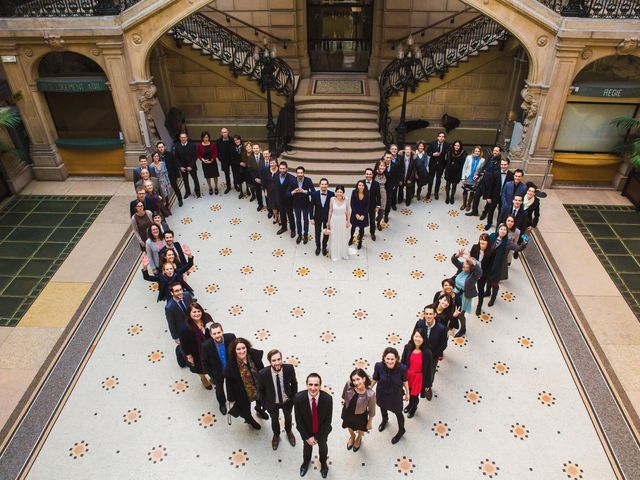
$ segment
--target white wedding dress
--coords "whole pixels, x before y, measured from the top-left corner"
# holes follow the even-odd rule
[[[331,232],[329,239],[329,251],[331,259],[335,261],[341,259],[349,259],[348,242],[350,233],[347,227],[347,218],[349,207],[348,199],[344,199],[340,204],[334,196],[332,197],[330,207],[331,215],[329,219],[329,224]]]

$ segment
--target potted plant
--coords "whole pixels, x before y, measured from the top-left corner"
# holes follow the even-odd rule
[[[621,194],[627,197],[635,206],[640,211],[640,119],[636,119],[631,117],[620,117],[613,120],[611,124],[628,131],[624,142],[621,146],[620,151],[628,158],[631,168]]]

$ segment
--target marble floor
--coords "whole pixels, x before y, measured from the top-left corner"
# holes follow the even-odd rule
[[[329,439],[330,478],[493,478],[604,479],[617,478],[587,408],[522,264],[515,260],[495,306],[469,318],[467,336],[450,342],[434,384],[434,400],[421,402],[416,417],[407,421],[407,434],[397,446],[390,443],[395,427],[365,436],[362,449],[356,454],[345,449],[347,434],[340,428],[338,396],[354,365],[370,371],[386,346],[403,347],[423,306],[430,301],[441,280],[455,271],[448,259],[457,248],[471,248],[482,228],[477,218],[470,219],[444,203],[417,203],[393,213],[389,227],[379,234],[376,243],[367,238],[362,250],[349,261],[335,262],[314,255],[314,244],[297,246],[288,236],[278,238],[270,220],[251,205],[230,195],[188,200],[169,220],[179,240],[194,250],[196,269],[188,278],[200,302],[227,330],[246,337],[259,349],[279,348],[288,362],[296,365],[300,382],[311,370],[321,373],[325,389],[334,395],[334,430]],[[262,421],[263,429],[257,433],[235,418],[231,426],[220,414],[212,392],[203,389],[197,376],[176,366],[172,341],[152,284],[144,282],[138,268],[69,393],[27,474],[28,478],[39,479],[95,477],[98,471],[101,478],[196,478],[216,473],[228,478],[296,478],[302,449],[283,443],[275,453],[271,450],[269,421]],[[310,478],[320,478],[317,470],[306,474]]]

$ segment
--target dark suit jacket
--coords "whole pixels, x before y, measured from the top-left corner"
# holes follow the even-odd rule
[[[502,181],[502,175],[500,171],[499,171],[491,175],[487,178],[487,188],[483,194],[483,198],[486,199],[491,198],[495,202],[500,201],[501,194],[503,186]],[[506,175],[505,184],[513,180],[514,176],[513,171],[507,170]]]
[[[530,226],[534,229],[537,225],[539,220],[540,214],[540,200],[536,197],[532,204],[526,211],[528,219],[527,226]]]
[[[431,329],[428,339],[428,343],[434,357],[436,358],[442,355],[447,346],[447,331],[445,325],[437,321],[436,321]],[[417,321],[414,328],[420,329],[425,337],[427,332],[426,321],[423,319]]]
[[[272,175],[271,175],[270,171],[269,166],[265,166],[264,156],[261,153],[257,164],[258,166],[258,177],[261,181],[262,188],[266,189]],[[255,160],[255,155],[254,158]]]
[[[258,392],[258,396],[261,400],[264,407],[268,410],[272,409],[276,405],[277,398],[270,366],[267,366],[259,372],[258,377],[259,383]],[[283,363],[281,373],[281,381],[283,385],[283,392],[288,398],[290,403],[292,403],[298,391],[298,385],[294,366],[289,364]]]
[[[431,388],[432,384],[431,371],[430,367],[433,355],[432,352],[428,346],[422,348],[422,385],[420,394],[421,398],[425,396],[424,392],[425,388]],[[401,363],[409,369],[409,360],[414,348],[408,342],[404,348],[401,358]]]
[[[223,378],[223,370],[222,366],[215,342],[210,336],[202,344],[202,361],[205,372],[213,379],[220,382]],[[226,351],[236,337],[234,333],[223,333],[223,341]]]
[[[174,241],[172,250],[173,250],[179,262],[179,265],[183,265],[187,263],[187,260],[185,255],[179,242]],[[159,255],[162,256],[168,249],[169,248],[165,246],[160,250]]]
[[[287,172],[284,179],[284,183],[280,184],[280,175],[277,170],[272,176],[272,181],[275,182],[276,187],[278,194],[278,205],[282,208],[287,208],[291,207],[290,197],[287,193],[292,180],[296,179],[293,175]]]
[[[180,178],[180,173],[179,166],[177,162],[173,153],[169,151],[165,151],[164,155],[159,156],[164,160],[168,172],[169,178]]]
[[[522,181],[516,186],[513,180],[505,183],[502,189],[500,198],[501,202],[501,208],[512,208],[512,204],[513,200],[516,195],[520,195],[523,197],[527,190],[526,184]]]
[[[400,176],[402,183],[411,183],[415,181],[416,173],[416,160],[414,155],[412,154],[409,161],[408,169],[405,168],[405,159],[404,155],[398,157],[399,159],[401,175]]]
[[[177,302],[176,303],[172,296],[167,302],[165,306],[165,315],[171,336],[175,340],[179,338],[181,330],[186,327],[186,314],[180,307]],[[192,294],[186,290],[183,294],[183,301],[187,309],[193,300]]]
[[[332,413],[333,409],[332,404],[332,396],[324,391],[320,390],[317,401],[319,425],[319,431],[315,434],[312,433],[312,416],[308,390],[303,390],[296,395],[294,401],[295,421],[297,429],[304,441],[313,436],[326,439],[331,431]]]
[[[197,148],[195,143],[191,141],[187,141],[186,147],[185,145],[184,148],[180,142],[174,143],[174,155],[178,166],[184,168],[189,167],[194,168],[196,167],[197,153]]]
[[[308,192],[306,193],[295,193],[292,191],[299,187],[297,177],[293,176],[289,181],[289,184],[286,193],[291,200],[291,204],[293,208],[303,208],[301,209],[309,208],[310,202],[310,194],[316,190],[311,179],[305,176],[302,183],[302,189]]]
[[[515,228],[519,229],[521,233],[525,233],[525,231],[528,226],[528,216],[526,211],[521,206],[517,213],[515,217]],[[499,219],[498,224],[504,223],[508,216],[512,215],[513,205],[508,208],[502,208]]]
[[[166,300],[170,299],[171,297],[169,290],[170,285],[175,282],[180,282],[185,291],[193,292],[193,289],[183,280],[183,274],[193,266],[193,257],[190,257],[184,265],[177,266],[171,279],[163,274],[157,275],[149,275],[146,269],[142,269],[143,277],[146,280],[152,282],[157,282],[159,286],[158,291],[158,296],[157,301]]]
[[[490,269],[491,264],[493,260],[493,255],[494,253],[490,245],[486,251],[484,255],[482,261],[480,262],[482,270],[482,278],[486,278],[487,275]],[[479,258],[480,248],[479,244],[474,244],[471,249],[470,256],[478,260]]]
[[[327,195],[324,208],[322,207],[321,194],[319,190],[317,190],[311,193],[311,203],[310,218],[317,222],[323,223],[323,225],[328,223],[328,217],[330,205],[330,201],[335,195],[333,191],[327,190]]]
[[[234,142],[233,138],[229,135],[228,140],[224,140],[220,136],[215,142],[217,152],[217,156],[220,161],[223,168],[227,168],[232,163],[233,159]]]
[[[250,402],[244,386],[237,363],[230,355],[227,364],[224,370],[224,375],[228,402],[237,402],[237,408],[234,404],[234,408],[242,412],[250,408]],[[265,367],[262,360],[263,351],[251,348],[248,353],[256,368],[259,371]]]
[[[372,179],[371,186],[368,190],[369,198],[369,208],[370,212],[374,212],[376,207],[380,207],[384,208],[385,207],[380,205],[381,199],[380,184],[376,180]],[[365,183],[365,187],[368,187],[365,179],[361,180]]]
[[[430,158],[429,163],[429,172],[432,176],[435,172],[435,169],[439,169],[441,171],[445,168],[448,158],[449,153],[451,149],[451,145],[446,142],[443,143],[442,148],[441,155],[437,157],[433,157],[433,153],[440,151],[439,144],[437,140],[433,140],[429,145],[426,151]]]

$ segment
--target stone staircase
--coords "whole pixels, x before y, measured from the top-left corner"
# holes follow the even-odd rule
[[[379,89],[376,80],[368,80],[367,95],[311,95],[312,79],[301,79],[295,100],[296,106],[296,127],[294,140],[290,143],[290,151],[281,153],[281,159],[287,161],[291,170],[303,165],[307,174],[317,183],[322,176],[328,178],[331,186],[342,184],[346,186],[354,186],[357,180],[363,178],[365,169],[373,166],[376,161],[382,157],[385,148],[378,130]]]

